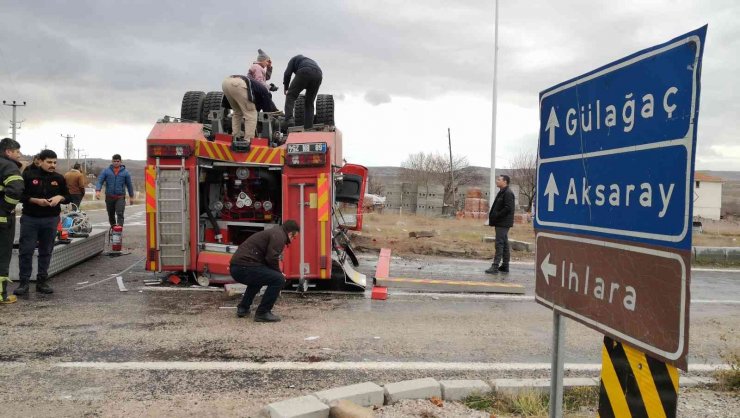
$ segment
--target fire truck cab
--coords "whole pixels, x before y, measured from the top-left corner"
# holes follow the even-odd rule
[[[228,103],[223,97],[218,107],[214,106],[206,114],[199,103],[197,115],[207,114],[209,121],[184,119],[189,92],[184,97],[182,118],[164,117],[154,126],[147,140],[146,195],[147,246],[146,267],[148,271],[184,274],[202,284],[234,282],[229,273],[230,259],[240,244],[252,234],[279,225],[285,220],[292,219],[299,223],[301,230],[298,236],[285,250],[281,266],[289,285],[305,292],[309,286],[324,285],[364,289],[366,277],[356,271],[357,261],[346,234],[346,230],[360,230],[362,226],[362,200],[366,189],[367,169],[363,166],[345,163],[342,154],[342,133],[332,124],[317,124],[313,129],[291,128],[285,137],[275,128],[277,124],[272,115],[260,113],[257,131],[263,133],[245,146],[244,141],[237,141],[224,129],[229,112]],[[219,91],[206,95],[217,96]]]

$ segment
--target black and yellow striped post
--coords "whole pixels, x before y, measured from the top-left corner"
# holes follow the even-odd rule
[[[620,418],[663,417],[669,418],[676,417],[678,388],[678,373],[676,367],[647,356],[642,352],[626,344],[620,343],[606,336],[602,352],[602,369],[598,412],[601,418],[616,417]]]

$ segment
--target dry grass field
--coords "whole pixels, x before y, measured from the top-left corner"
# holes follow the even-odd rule
[[[483,225],[484,220],[439,218],[411,215],[369,213],[364,216],[362,231],[353,233],[353,242],[359,250],[377,250],[390,247],[395,255],[413,255],[418,254],[447,256],[478,259],[487,259],[493,257],[494,243],[482,241],[485,236],[495,236],[493,228]],[[740,247],[740,221],[722,221],[703,221],[703,233],[693,235],[693,246],[704,246]],[[534,231],[531,224],[516,224],[510,231],[510,239],[534,243]],[[512,254],[512,260],[532,260],[534,254],[515,250]],[[409,237],[409,232],[435,231],[435,237],[419,238]]]

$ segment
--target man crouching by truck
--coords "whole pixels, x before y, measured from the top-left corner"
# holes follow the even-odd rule
[[[247,286],[242,300],[237,307],[237,316],[241,318],[249,315],[251,304],[262,286],[268,286],[255,313],[254,322],[279,322],[281,318],[271,312],[274,305],[285,283],[285,276],[280,270],[279,264],[284,248],[293,240],[300,230],[299,224],[292,220],[286,220],[282,225],[261,231],[252,235],[240,245],[230,261],[230,275],[238,282]]]

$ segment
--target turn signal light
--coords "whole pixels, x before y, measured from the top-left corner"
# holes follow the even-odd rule
[[[175,144],[171,145],[149,145],[148,152],[149,157],[181,157],[185,158],[192,155],[192,149],[190,145],[178,145]]]
[[[308,153],[306,154],[290,154],[286,156],[286,164],[291,167],[312,166],[321,166],[325,165],[326,161],[326,154],[322,153]]]

